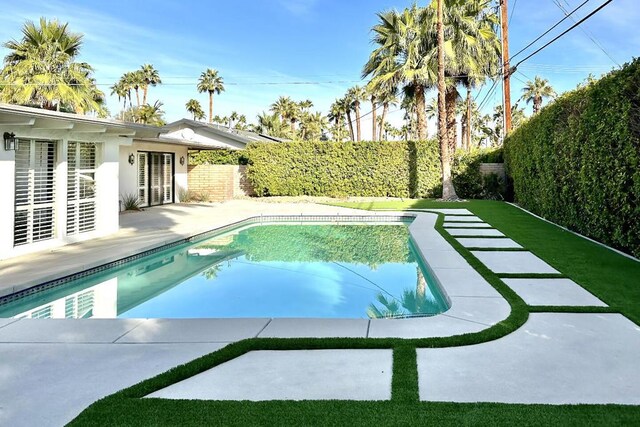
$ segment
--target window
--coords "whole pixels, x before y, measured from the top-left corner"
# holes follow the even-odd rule
[[[55,233],[55,207],[54,203],[55,195],[56,141],[20,140],[15,156],[15,199],[14,234],[14,246],[22,245],[53,238]]]
[[[68,145],[67,162],[68,166],[67,185],[67,234],[71,235],[95,230],[96,222],[96,188],[97,144],[93,143],[77,142],[70,141]]]

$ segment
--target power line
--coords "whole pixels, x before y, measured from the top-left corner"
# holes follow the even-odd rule
[[[616,66],[620,67],[620,65],[606,50],[587,29],[580,26],[580,30],[609,58]],[[564,14],[568,16],[567,11],[558,0],[553,0],[554,4],[556,4]],[[575,23],[575,18],[571,17],[571,18]],[[569,4],[564,0],[567,5]]]
[[[512,54],[511,59],[515,58],[517,56],[526,50],[546,35],[567,19],[568,19],[570,15],[574,13],[588,3],[591,0],[586,0],[578,6],[563,18],[531,42],[529,44],[513,55]]]
[[[511,12],[508,22],[509,25],[511,25],[511,22],[513,18],[516,6],[517,6],[517,1],[519,0],[514,0],[513,6]]]
[[[601,10],[606,6],[614,0],[608,0],[605,2],[596,9],[577,22],[572,26],[541,47],[518,62],[513,68],[517,68],[520,64],[532,57],[550,45],[569,32],[573,29],[581,24]]]

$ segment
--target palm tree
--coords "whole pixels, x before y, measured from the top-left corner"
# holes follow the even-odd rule
[[[383,109],[380,122],[379,129],[379,135],[378,139],[383,141],[383,130],[387,135],[386,126],[386,120],[389,110],[389,106],[396,106],[398,102],[397,89],[396,87],[392,87],[388,88],[380,88],[380,92],[378,96],[378,101],[382,103]],[[386,135],[384,139],[387,139]]]
[[[528,81],[523,89],[522,88],[523,94],[520,100],[524,100],[527,104],[533,101],[533,113],[536,114],[540,111],[542,104],[544,98],[552,98],[557,95],[555,91],[549,83],[549,81],[538,76],[534,76],[534,81]]]
[[[295,124],[300,114],[299,110],[300,110],[299,106],[296,102],[292,101],[290,97],[286,96],[280,96],[271,106],[270,110],[278,114],[281,118],[283,122],[290,122],[291,134],[295,134]]]
[[[205,114],[200,103],[196,100],[194,99],[190,99],[185,105],[186,110],[191,114],[193,115],[193,120],[200,120],[204,118]]]
[[[375,83],[369,82],[365,89],[371,103],[372,111],[372,141],[376,141],[377,137],[377,102],[379,91],[380,91],[379,86],[375,85]]]
[[[209,123],[212,123],[213,119],[213,94],[219,94],[225,90],[223,78],[219,75],[217,70],[209,68],[207,70],[201,73],[197,86],[198,93],[208,92],[209,96]]]
[[[347,119],[350,138],[351,141],[355,141],[355,135],[353,126],[353,122],[351,116],[351,109],[353,104],[348,92],[345,96],[339,99],[338,102],[345,113]]]
[[[228,121],[227,123],[229,130],[232,126],[233,122],[237,121],[239,117],[239,115],[236,111],[232,111],[232,112],[228,118]]]
[[[105,111],[99,101],[104,99],[104,94],[98,90],[92,77],[93,69],[88,63],[74,62],[80,51],[83,35],[68,31],[68,24],[62,24],[56,20],[48,20],[41,18],[38,26],[29,20],[25,23],[22,30],[23,36],[21,40],[12,40],[2,45],[10,51],[4,59],[4,66],[0,75],[5,85],[0,92],[0,99],[5,102],[35,106],[48,109],[75,112],[97,111],[101,114]]]
[[[348,90],[348,96],[353,106],[355,112],[356,118],[356,141],[361,142],[361,122],[360,107],[361,103],[367,96],[367,92],[363,87],[359,86],[354,86]]]
[[[415,98],[418,133],[418,139],[426,139],[427,127],[424,113],[425,97],[425,88],[434,84],[436,75],[431,63],[434,56],[434,35],[427,24],[425,10],[415,4],[401,12],[395,10],[378,13],[379,23],[372,28],[373,40],[378,46],[371,54],[369,60],[363,69],[363,77],[371,75],[374,81],[394,86],[402,84],[409,87]]]
[[[119,103],[122,99],[123,101],[123,111],[126,110],[126,106],[127,96],[129,92],[128,88],[123,84],[122,80],[120,80],[110,87],[111,91],[111,95],[117,95]]]
[[[257,125],[255,126],[257,133],[269,135],[278,138],[290,138],[290,128],[287,123],[281,120],[279,113],[268,114],[264,112],[257,116]]]
[[[162,84],[158,71],[150,64],[144,64],[139,71],[143,82],[142,86],[143,92],[143,104],[147,104],[147,97],[148,87],[151,86],[155,87],[158,84]]]
[[[135,114],[137,118],[137,122],[139,123],[158,126],[162,126],[166,123],[163,118],[164,112],[161,108],[163,105],[163,103],[159,101],[155,101],[153,105],[146,104],[138,108],[137,109]]]
[[[331,105],[329,109],[329,113],[327,117],[328,120],[333,122],[333,126],[331,130],[332,135],[334,140],[341,142],[344,138],[345,129],[343,120],[346,114],[346,109],[345,104],[342,99],[336,99]]]
[[[319,112],[314,113],[310,113],[303,115],[304,118],[301,122],[302,140],[318,140],[323,136],[324,130],[328,128],[329,124],[328,119]]]

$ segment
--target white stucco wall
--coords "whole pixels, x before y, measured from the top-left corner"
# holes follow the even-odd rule
[[[55,189],[55,238],[13,247],[15,172],[15,151],[4,151],[4,141],[0,147],[0,220],[0,260],[41,250],[48,249],[70,243],[100,237],[117,232],[119,227],[119,205],[118,186],[119,150],[120,144],[130,144],[132,139],[104,133],[75,132],[66,130],[34,128],[27,126],[0,126],[0,136],[5,132],[14,132],[17,138],[28,139],[43,139],[57,142],[57,149]],[[91,142],[99,143],[97,157],[99,162],[96,172],[97,191],[96,196],[96,208],[97,214],[95,231],[66,236],[67,151],[68,141]]]
[[[174,153],[175,181],[175,186],[174,191],[175,201],[180,202],[179,197],[182,189],[187,190],[187,176],[188,148],[185,146],[137,141],[134,140],[132,146],[121,146],[119,152],[119,174],[120,178],[119,189],[119,193],[120,197],[127,194],[137,194],[138,190],[137,183],[138,159],[137,153],[141,151],[146,152]],[[135,160],[134,165],[130,165],[128,161],[130,154],[134,154]],[[180,157],[185,157],[184,165],[180,164]]]

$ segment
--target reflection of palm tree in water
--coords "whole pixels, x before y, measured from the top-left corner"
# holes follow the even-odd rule
[[[203,271],[202,275],[208,280],[211,280],[215,279],[222,268],[222,265],[223,264],[219,263],[214,265]]]
[[[422,314],[424,315],[433,314],[434,309],[433,304],[433,300],[427,296],[427,285],[426,280],[419,266],[417,266],[417,281],[415,290],[405,289],[400,300],[395,298],[391,299],[386,298],[381,292],[377,296],[377,301],[383,306],[380,309],[375,303],[371,303],[367,309],[367,313],[370,318],[380,318],[403,317]]]

